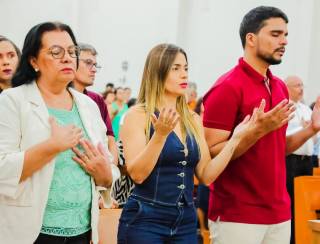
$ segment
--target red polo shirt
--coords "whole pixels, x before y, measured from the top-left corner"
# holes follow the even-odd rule
[[[291,216],[290,211],[290,200],[286,188],[286,168],[285,164],[286,126],[268,134],[256,142],[256,144],[240,157],[230,162],[222,174],[218,177],[214,183],[214,190],[210,192],[209,219],[215,221],[219,216],[221,221],[257,224],[275,224],[289,220]],[[204,114],[203,123],[205,127],[232,131],[238,123],[242,121],[247,114],[252,114],[254,108],[259,106],[263,97],[266,101],[266,106],[265,111],[269,111],[281,101],[286,98],[288,99],[288,93],[285,84],[268,70],[267,75],[269,79],[271,94],[269,92],[264,83],[264,77],[256,71],[241,58],[237,66],[227,73],[220,77],[214,85],[204,97],[204,105],[205,109]]]
[[[98,105],[100,112],[102,118],[107,128],[107,136],[111,136],[114,137],[113,129],[112,128],[111,121],[109,115],[108,110],[103,98],[100,94],[90,91],[89,91],[85,89],[84,92],[84,94],[88,96]]]

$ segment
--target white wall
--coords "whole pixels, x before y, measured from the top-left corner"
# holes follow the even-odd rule
[[[243,1],[233,0],[224,1],[212,0],[200,0],[196,1],[190,0],[180,0],[180,8],[178,36],[177,42],[186,49],[189,55],[190,69],[190,79],[197,83],[201,94],[208,90],[219,76],[227,71],[236,64],[238,59],[242,54],[242,50],[240,38],[238,32],[240,23],[244,15],[251,9],[260,5],[265,5],[278,7],[284,11],[289,17],[289,23],[288,27],[289,31],[287,51],[283,58],[283,62],[279,65],[271,67],[273,73],[283,78],[291,74],[300,75],[306,84],[306,93],[305,98],[308,103],[313,100],[320,87],[320,83],[315,83],[315,77],[319,77],[319,74],[316,59],[319,55],[320,44],[319,39],[320,16],[315,14],[320,11],[320,4],[318,0],[306,0],[302,1],[298,0],[266,0],[262,1],[250,0]]]
[[[100,73],[98,73],[95,85],[93,89],[98,91],[102,91],[106,83],[112,81],[118,85],[129,86],[133,88],[133,92],[137,94],[142,74],[145,59],[149,50],[158,43],[165,42],[176,42],[178,0],[163,0],[159,1],[141,0],[134,1],[126,0],[94,0],[90,1],[84,0],[57,0],[53,1],[35,0],[0,0],[0,23],[9,23],[7,24],[1,24],[0,34],[5,35],[22,47],[25,35],[31,27],[41,22],[56,20],[69,24],[75,33],[78,41],[90,43],[94,45],[99,52],[98,61],[103,67]],[[121,68],[121,64],[123,60],[128,60],[129,66],[126,75]],[[119,80],[126,76],[127,84],[122,84]]]
[[[66,1],[60,0],[51,1],[31,0],[23,1],[25,0],[0,0],[0,12],[1,10],[0,19],[1,26],[0,29],[0,34],[5,35],[14,41],[18,45],[22,47],[24,39],[28,31],[35,25],[41,22],[48,21],[54,21],[58,20],[67,23],[72,27],[76,25],[78,13],[77,4],[78,0],[70,0]]]
[[[316,0],[314,0],[313,15],[313,19],[311,24],[312,28],[312,37],[309,44],[307,46],[310,51],[308,52],[309,56],[308,69],[308,79],[307,88],[306,86],[308,98],[313,98],[313,99],[318,95],[320,94],[320,60],[319,62],[320,54],[320,1]],[[301,47],[302,51],[303,50],[308,48]]]
[[[6,35],[21,46],[28,30],[34,25],[44,21],[57,20],[67,23],[72,27],[79,41],[93,44],[99,52],[98,60],[104,68],[97,76],[96,83],[93,89],[102,91],[105,83],[111,81],[121,85],[120,80],[126,75],[127,83],[123,85],[133,87],[134,95],[138,91],[144,63],[148,51],[155,45],[162,42],[169,42],[176,43],[184,48],[188,52],[190,67],[190,80],[197,82],[200,96],[212,85],[216,78],[236,64],[237,60],[242,54],[242,49],[238,32],[239,25],[244,14],[251,9],[262,4],[275,6],[281,8],[289,16],[289,44],[281,65],[271,67],[274,73],[283,78],[290,74],[300,75],[306,83],[306,102],[312,101],[320,89],[320,82],[317,82],[320,73],[318,57],[320,56],[320,0],[228,0],[224,1],[212,0],[138,0],[134,1],[126,0],[57,0],[53,1],[37,0],[0,0],[0,24],[0,34]],[[121,69],[121,62],[125,60],[129,61],[129,69],[125,75]]]
[[[100,54],[99,61],[103,66],[102,72],[97,77],[96,89],[102,89],[107,81],[115,81],[118,85],[131,86],[136,92],[139,87],[144,64],[148,51],[157,44],[163,42],[175,42],[176,38],[177,20],[176,14],[178,10],[178,1],[172,0],[153,1],[147,0],[132,1],[124,0],[119,0],[115,1],[109,0],[90,1],[82,0],[80,13],[84,13],[83,17],[79,20],[78,40],[94,44]],[[121,70],[121,62],[127,60],[129,64],[128,70],[126,74]],[[118,81],[126,75],[127,83],[123,84]]]

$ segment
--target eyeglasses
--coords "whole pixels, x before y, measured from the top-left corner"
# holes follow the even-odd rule
[[[52,56],[53,58],[58,59],[62,59],[65,55],[66,50],[62,47],[58,45],[55,45],[49,48],[49,52]],[[77,46],[71,46],[67,48],[67,51],[70,57],[73,58],[77,58],[80,54],[81,49]]]
[[[94,60],[88,59],[78,59],[81,60],[86,65],[88,69],[92,69],[93,67],[93,65],[98,73],[102,67],[93,61]]]

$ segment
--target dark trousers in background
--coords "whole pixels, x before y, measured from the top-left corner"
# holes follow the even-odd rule
[[[315,168],[319,167],[319,161],[318,163],[319,158],[318,160],[318,155],[313,155],[311,156],[313,167]]]
[[[292,216],[291,227],[291,237],[290,244],[295,244],[295,238],[294,233],[295,235],[294,226],[294,178],[300,176],[308,175],[312,175],[313,166],[311,158],[311,156],[304,156],[292,154],[291,154],[286,157],[286,171],[287,177],[286,182],[287,186],[287,190],[290,196],[291,202],[291,212]]]
[[[40,233],[37,239],[34,243],[35,244],[90,244],[91,238],[91,231],[89,231],[87,232],[77,236],[69,237],[65,237],[49,235]]]

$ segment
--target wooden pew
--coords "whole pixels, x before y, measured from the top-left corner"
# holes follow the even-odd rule
[[[315,244],[320,244],[320,220],[311,220],[307,221],[309,222],[309,227],[311,228],[312,234],[312,242],[310,243]]]
[[[99,244],[117,244],[117,236],[119,219],[121,214],[122,209],[101,209],[100,211],[99,224],[98,228],[99,232]]]
[[[314,167],[313,170],[313,176],[320,176],[320,167]]]
[[[295,188],[294,192],[295,210],[294,208],[295,214],[295,234],[296,244],[307,244],[311,243],[312,237],[312,232],[308,225],[308,220],[313,220],[317,218],[316,210],[320,209],[320,176],[301,176],[294,179]]]

